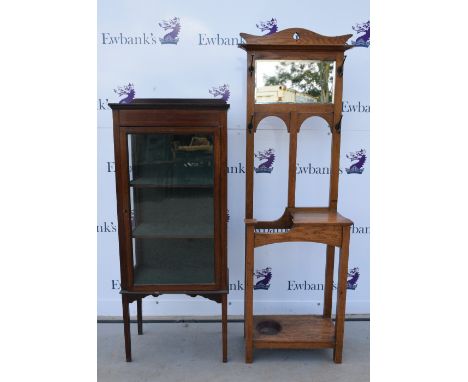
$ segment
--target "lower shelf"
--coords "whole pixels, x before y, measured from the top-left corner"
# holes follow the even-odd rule
[[[312,315],[278,315],[262,316],[254,316],[253,329],[253,343],[255,348],[274,349],[300,349],[323,348],[334,348],[335,344],[335,327],[331,319],[320,316]]]
[[[205,239],[135,239],[136,265],[134,271],[134,284],[139,285],[188,284],[211,284],[215,283],[215,247],[214,240]]]

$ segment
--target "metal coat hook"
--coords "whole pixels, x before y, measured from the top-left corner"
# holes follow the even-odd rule
[[[252,114],[251,119],[248,125],[248,129],[249,133],[251,133],[253,128],[253,122],[254,114]]]
[[[343,115],[342,113],[338,122],[335,126],[335,130],[337,133],[341,133],[341,126]]]
[[[254,64],[253,66],[254,59],[254,55],[251,55],[251,63],[249,69],[250,74],[252,77],[254,70]]]
[[[346,60],[347,56],[345,54],[344,56],[343,62],[342,64],[338,69],[338,74],[341,78],[343,76],[344,68],[344,64]]]

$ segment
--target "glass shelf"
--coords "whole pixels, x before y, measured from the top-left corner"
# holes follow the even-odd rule
[[[130,186],[135,187],[142,188],[146,187],[151,188],[172,188],[170,187],[179,188],[213,188],[213,178],[208,176],[204,177],[193,177],[195,176],[182,179],[175,179],[168,177],[167,178],[161,177],[145,177],[133,179],[130,183]]]
[[[153,189],[145,188],[131,190],[132,200],[135,204],[131,207],[135,212],[134,222],[132,232],[132,237],[173,237],[202,238],[213,237],[214,233],[214,224],[213,191],[211,188],[188,189],[184,188]]]
[[[132,238],[190,238],[194,239],[201,238],[213,238],[213,224],[199,224],[195,226],[188,224],[181,227],[173,227],[175,226],[164,222],[157,222],[155,223],[143,223],[138,225],[133,231]]]

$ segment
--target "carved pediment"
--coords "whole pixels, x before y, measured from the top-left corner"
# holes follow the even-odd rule
[[[240,35],[246,42],[246,44],[240,44],[240,46],[245,45],[277,45],[300,46],[345,46],[347,41],[354,35],[350,34],[339,36],[325,36],[303,28],[289,28],[269,35],[259,36],[252,35],[245,33],[240,33]]]

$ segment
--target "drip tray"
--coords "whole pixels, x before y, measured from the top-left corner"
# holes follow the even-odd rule
[[[263,335],[275,335],[279,333],[282,329],[282,327],[280,323],[276,321],[272,320],[263,320],[265,321],[260,321],[256,326],[256,328],[257,332]]]
[[[336,344],[335,337],[335,326],[330,318],[317,315],[259,315],[253,317],[253,342],[255,348],[276,349],[291,349],[334,348]]]

